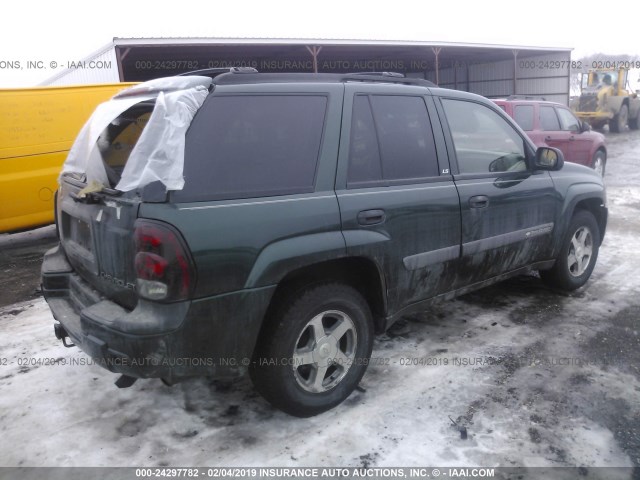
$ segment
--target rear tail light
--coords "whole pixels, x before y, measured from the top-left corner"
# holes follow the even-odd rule
[[[136,250],[135,261],[135,268],[137,279],[137,291],[140,296],[152,300],[169,302],[188,299],[193,290],[195,279],[195,273],[192,261],[184,242],[177,231],[169,225],[154,221],[144,220],[136,220],[134,236]]]

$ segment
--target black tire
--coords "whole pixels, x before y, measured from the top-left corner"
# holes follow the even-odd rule
[[[599,227],[593,214],[585,210],[579,210],[574,215],[568,228],[559,254],[553,267],[549,270],[539,271],[540,275],[543,281],[552,287],[567,291],[572,291],[578,289],[586,283],[593,272],[598,256],[600,241]],[[585,266],[584,262],[587,256],[587,248],[581,248],[576,257],[575,236],[577,243],[584,243],[584,246],[590,246],[591,251]],[[578,237],[585,231],[590,238],[585,237],[584,242]]]
[[[610,132],[615,133],[619,133],[624,130],[625,125],[627,124],[628,118],[628,109],[627,105],[623,105],[617,115],[616,115],[610,120],[609,125]]]
[[[591,167],[603,177],[604,177],[606,168],[606,153],[602,150],[597,150],[593,156]]]
[[[350,286],[339,283],[327,283],[312,286],[281,302],[280,307],[264,329],[249,370],[252,381],[257,391],[271,404],[289,414],[299,417],[309,417],[327,411],[344,401],[358,385],[366,370],[372,351],[374,332],[371,312],[367,303],[359,292]],[[338,325],[342,329],[349,328],[336,339],[330,335]],[[314,327],[321,328],[325,336],[317,339]],[[318,381],[314,381],[326,366],[326,371]],[[311,357],[306,357],[303,364],[301,351]]]
[[[631,119],[630,117],[629,121],[629,128],[632,130],[638,130],[640,127],[640,108],[635,118]]]

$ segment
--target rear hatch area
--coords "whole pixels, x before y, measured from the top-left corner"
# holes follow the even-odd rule
[[[131,106],[111,121],[100,133],[95,143],[94,152],[98,154],[107,177],[107,185],[87,184],[87,174],[66,171],[61,175],[56,215],[61,246],[73,270],[101,294],[124,308],[133,309],[136,305],[133,234],[140,198],[139,191],[123,192],[115,189],[121,178],[123,170],[147,123],[155,105],[155,99],[146,99]]]
[[[86,185],[82,182],[66,174],[60,186],[57,217],[61,246],[74,272],[105,297],[128,309],[133,309],[136,304],[133,233],[140,200],[138,195],[125,195],[117,196],[102,192],[85,195],[83,199],[78,199]]]
[[[181,185],[184,148],[184,134],[197,110],[207,96],[211,78],[195,77],[159,79],[144,83],[123,91],[110,101],[100,105],[78,135],[60,175],[56,207],[56,219],[60,241],[59,249],[46,257],[43,267],[43,286],[46,296],[66,296],[76,314],[98,301],[107,300],[128,311],[134,310],[139,300],[137,291],[135,226],[141,201],[166,202],[167,191]],[[54,272],[70,276],[72,284],[83,283],[83,288],[75,289],[60,280],[56,283],[51,278]],[[53,260],[54,253],[60,258],[57,262]]]

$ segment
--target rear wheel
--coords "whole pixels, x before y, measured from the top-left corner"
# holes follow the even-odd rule
[[[610,120],[609,125],[610,131],[614,133],[619,133],[623,131],[627,123],[628,117],[628,109],[627,105],[623,105],[617,115],[616,115]]]
[[[640,127],[640,110],[639,108],[636,117],[632,119],[629,119],[629,128],[632,130],[638,130]]]
[[[604,177],[605,173],[606,161],[606,153],[601,150],[597,150],[594,154],[592,161],[592,167],[600,176]]]
[[[369,307],[361,294],[348,285],[337,283],[315,285],[284,301],[272,322],[267,326],[249,371],[255,387],[270,403],[289,414],[300,417],[309,417],[331,409],[346,399],[357,386],[365,372],[371,354],[373,341],[373,324]]]
[[[573,217],[563,241],[563,245],[554,265],[551,269],[539,272],[543,281],[553,287],[568,291],[572,291],[584,285],[591,275],[596,263],[600,242],[600,234],[598,225],[593,214],[585,210],[579,210]]]

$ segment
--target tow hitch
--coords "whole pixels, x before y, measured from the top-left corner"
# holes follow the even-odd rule
[[[75,346],[75,344],[71,343],[67,343],[66,338],[70,338],[65,328],[60,323],[56,323],[55,325],[54,323],[54,332],[57,339],[62,340],[64,346],[68,348]]]
[[[137,379],[138,378],[125,375],[121,375],[115,383],[115,385],[119,388],[127,388],[133,385],[137,380]]]

